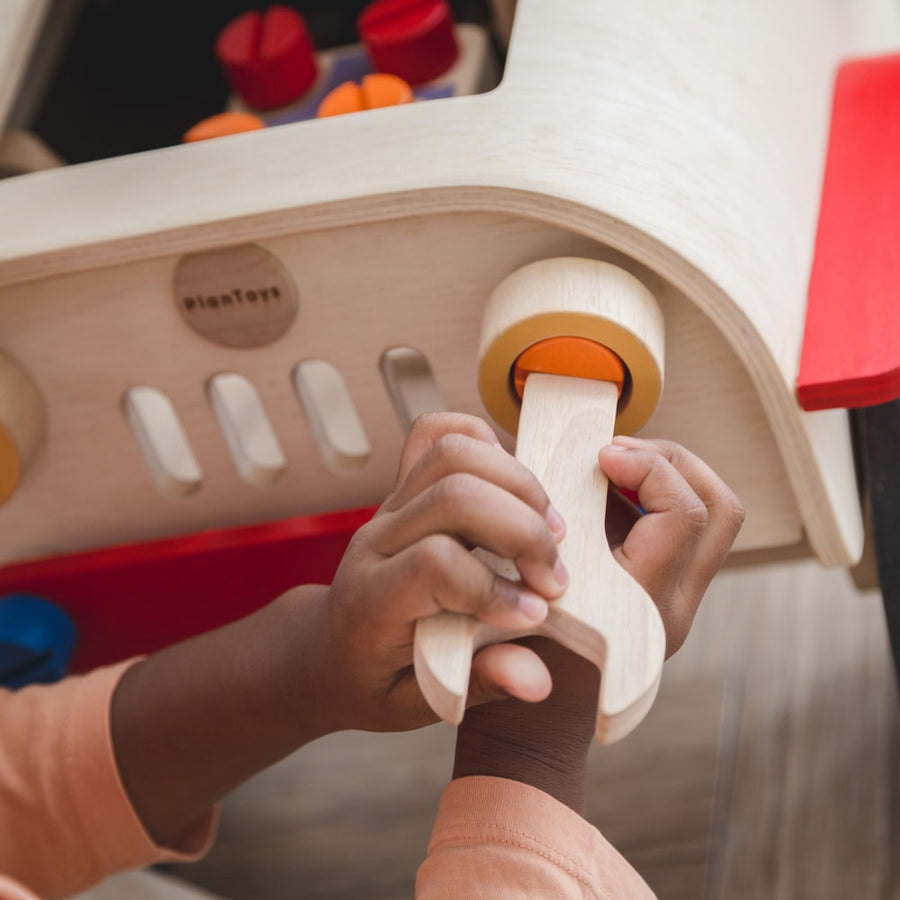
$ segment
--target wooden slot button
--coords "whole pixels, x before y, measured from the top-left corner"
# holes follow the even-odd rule
[[[412,102],[414,98],[412,89],[408,83],[397,76],[377,73],[364,76],[361,86],[348,81],[333,89],[322,101],[317,112],[317,117],[322,118],[373,109],[394,106]]]
[[[407,347],[396,347],[386,351],[381,358],[381,372],[402,428],[407,431],[418,416],[427,413],[445,411],[446,407],[441,395],[428,359],[420,351]]]
[[[283,452],[256,390],[252,383],[243,376],[231,373],[221,373],[211,378],[208,387],[209,400],[239,474],[248,483],[257,486],[269,485],[278,479],[286,469],[286,462]]]
[[[202,483],[202,472],[175,410],[169,398],[159,390],[144,385],[128,389],[123,398],[123,412],[155,483],[162,492],[171,496],[185,496],[199,489]]]
[[[336,472],[344,472],[362,467],[370,458],[372,449],[355,406],[340,372],[331,364],[322,360],[308,359],[297,365],[293,374],[294,388],[305,410],[322,458],[327,466]]]
[[[266,128],[265,122],[257,116],[247,112],[227,112],[212,116],[200,121],[186,132],[182,139],[183,143],[188,143],[201,141]]]
[[[561,336],[546,339],[532,345],[522,352],[517,359],[513,371],[513,384],[520,399],[524,392],[525,379],[533,372],[562,375],[614,382],[621,397],[626,371],[620,358],[605,346],[589,339],[579,337]]]

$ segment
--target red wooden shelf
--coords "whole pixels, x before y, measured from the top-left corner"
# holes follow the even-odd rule
[[[876,405],[900,397],[900,54],[876,58],[850,61],[841,66],[836,79],[830,136],[813,267],[810,279],[806,325],[797,389],[802,407],[808,410]]]
[[[174,538],[16,564],[0,569],[0,595],[21,592],[35,593],[62,606],[73,619],[79,634],[72,669],[80,671],[157,649],[243,617],[297,584],[329,584],[353,533],[375,513],[372,507]]]

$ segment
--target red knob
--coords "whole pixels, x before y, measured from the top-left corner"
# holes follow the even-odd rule
[[[262,110],[283,106],[299,98],[312,86],[317,74],[315,50],[302,16],[293,9],[273,5],[264,12],[248,11],[230,22],[218,35],[215,46],[216,56],[231,86],[249,107]]]
[[[376,0],[363,10],[357,24],[361,40],[365,44],[377,71],[397,75],[413,86],[433,80],[448,70],[457,59],[459,51],[453,29],[454,23],[451,9],[445,0]]]

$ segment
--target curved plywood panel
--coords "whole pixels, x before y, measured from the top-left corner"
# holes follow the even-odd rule
[[[67,315],[65,303],[100,295],[128,310],[129,322],[152,321],[164,331],[172,324],[161,311],[172,265],[185,252],[247,242],[262,243],[288,265],[311,244],[347,251],[367,284],[378,279],[394,320],[404,322],[398,298],[413,286],[439,311],[438,297],[470,296],[471,334],[461,327],[449,367],[467,389],[450,388],[420,335],[387,336],[377,351],[402,344],[420,348],[429,356],[448,406],[480,410],[468,379],[481,303],[497,280],[469,275],[473,249],[461,228],[476,227],[501,271],[585,238],[591,255],[622,254],[630,270],[662,281],[681,301],[667,314],[668,331],[707,332],[735,383],[744,379],[753,397],[726,395],[711,380],[703,355],[670,356],[668,377],[693,385],[667,422],[664,397],[659,423],[666,426],[692,409],[712,418],[698,449],[728,442],[716,434],[727,418],[762,414],[757,437],[729,449],[723,466],[755,490],[779,494],[758,522],[782,522],[756,546],[782,546],[805,533],[816,554],[827,563],[848,564],[860,550],[861,530],[846,419],[841,412],[802,413],[793,395],[823,162],[833,72],[840,57],[891,48],[900,38],[900,11],[884,0],[822,8],[816,0],[766,1],[736,9],[700,2],[673,4],[652,0],[628,5],[520,0],[504,82],[492,93],[289,126],[20,178],[0,185],[5,227],[0,249],[0,310],[24,323],[3,348],[21,358],[20,341],[42,359],[33,324],[14,312],[23,301]],[[356,349],[345,350],[348,320],[357,335],[376,317],[347,294],[332,290],[330,311],[343,325],[333,345],[350,391],[370,363]],[[304,286],[335,280],[335,256],[324,253],[297,268],[302,311],[293,330],[265,351],[269,357],[305,335]],[[207,414],[174,369],[200,373],[222,360],[212,348],[190,345],[191,363],[171,365],[172,391],[203,421]],[[328,495],[333,506],[368,501],[378,493],[397,432],[381,455],[374,450],[364,490],[343,485]],[[755,441],[777,448],[767,477],[750,450]],[[216,512],[238,520],[252,513],[235,499]],[[377,401],[366,412],[393,425],[389,403]],[[385,249],[399,243],[407,249],[402,264]],[[260,365],[254,351],[244,354],[247,371]],[[448,325],[444,312],[433,313],[434,328]],[[139,312],[130,308],[136,295],[145,298]],[[186,516],[198,525],[211,513]],[[130,357],[120,378],[138,362]]]

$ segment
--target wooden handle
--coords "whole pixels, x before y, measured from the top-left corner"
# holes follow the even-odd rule
[[[531,374],[526,381],[518,433],[516,457],[534,472],[567,522],[567,534],[559,551],[570,572],[570,585],[563,596],[552,603],[546,623],[528,634],[545,634],[596,664],[602,671],[596,729],[597,741],[608,744],[625,736],[641,721],[655,699],[665,654],[665,633],[659,613],[647,592],[615,561],[606,539],[605,522],[608,483],[597,463],[597,452],[612,440],[618,393],[613,383],[557,375]],[[524,636],[526,632],[505,632],[458,614],[445,613],[418,622],[415,639],[415,668],[419,685],[432,708],[445,721],[458,725],[464,715],[472,654],[485,645]],[[512,564],[485,556],[506,577],[517,577]]]

